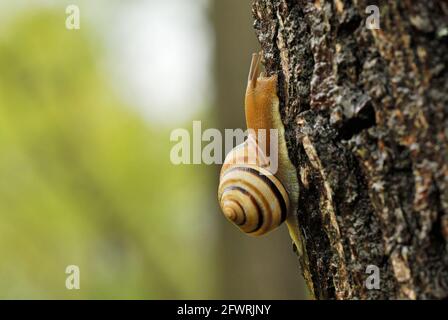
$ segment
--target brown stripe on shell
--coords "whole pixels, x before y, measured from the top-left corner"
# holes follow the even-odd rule
[[[237,166],[230,169],[223,173],[221,179],[225,179],[223,178],[230,173],[237,171],[247,172],[256,176],[266,183],[270,190],[275,194],[275,198],[279,201],[279,203],[281,210],[281,218],[280,223],[285,222],[287,215],[287,206],[286,201],[282,194],[282,193],[274,182],[272,182],[270,178],[254,168],[250,167],[241,166]],[[287,196],[287,191],[286,194]]]
[[[247,190],[242,187],[237,186],[244,189],[248,193],[253,194],[249,192],[255,192],[257,197],[253,196],[255,200],[258,199],[261,201],[265,210],[272,212],[271,207],[268,200],[263,193],[264,192],[259,192],[257,187],[253,184],[246,180],[239,178],[227,178],[221,182],[222,188],[226,186],[226,185],[235,186],[242,183],[244,180],[244,186]],[[273,220],[271,216],[273,214],[263,215],[264,223],[268,229],[266,231],[270,230],[275,226],[271,226]],[[224,195],[224,191],[223,191],[220,202],[222,200]],[[266,212],[261,209],[261,205],[260,207],[261,212]],[[282,224],[280,220],[277,225]],[[260,204],[260,203],[258,201],[256,202]],[[240,208],[242,207],[238,204]],[[252,176],[252,174],[248,173]],[[228,188],[230,187],[225,187]],[[253,232],[255,231],[250,231]]]
[[[258,202],[253,196],[253,195],[243,188],[238,186],[232,186],[225,188],[222,193],[221,199],[221,201],[225,194],[226,193],[232,191],[237,191],[242,193],[248,197],[257,210],[258,221],[257,226],[253,229],[247,232],[248,233],[252,233],[257,231],[263,226],[264,220],[263,214],[260,206]],[[247,219],[247,216],[245,211],[243,210],[242,210],[244,214],[244,223]],[[241,224],[242,225],[245,223]]]

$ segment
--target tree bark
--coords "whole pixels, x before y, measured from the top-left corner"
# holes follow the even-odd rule
[[[266,73],[279,75],[279,96],[290,156],[297,169],[300,185],[298,217],[305,251],[300,258],[303,274],[314,297],[320,299],[437,299],[448,297],[448,97],[448,2],[434,0],[418,1],[306,0],[253,0],[254,28],[263,50]],[[369,30],[366,26],[366,7],[373,4],[380,8],[380,30]],[[380,271],[380,290],[370,289],[365,286],[367,265],[376,265]]]

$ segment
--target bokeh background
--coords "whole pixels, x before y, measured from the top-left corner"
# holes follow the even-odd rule
[[[252,27],[251,4],[249,0],[77,0],[0,1],[0,199],[0,299],[41,299],[302,299],[306,294],[297,261],[285,226],[262,238],[252,238],[242,234],[219,214],[216,193],[219,166],[193,165],[174,166],[170,161],[171,131],[178,128],[192,129],[192,120],[201,120],[203,128],[244,128],[243,99],[251,53],[259,50]],[[70,4],[78,5],[81,13],[81,30],[67,30],[65,7]],[[65,268],[73,264],[80,267],[80,290],[67,290]]]

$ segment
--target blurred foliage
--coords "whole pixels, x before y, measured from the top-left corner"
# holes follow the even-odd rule
[[[0,266],[0,298],[208,298],[214,291],[210,239],[200,215],[202,210],[201,191],[207,188],[207,173],[195,167],[173,167],[169,160],[169,131],[147,123],[129,106],[122,103],[113,91],[100,67],[100,51],[83,31],[66,31],[60,13],[34,12],[23,14],[0,33],[0,247],[3,256]],[[81,272],[81,290],[68,291],[65,287],[65,267],[71,264],[79,265]]]

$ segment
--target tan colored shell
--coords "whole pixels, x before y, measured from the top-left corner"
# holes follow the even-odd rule
[[[289,202],[288,193],[278,178],[277,178],[268,171],[269,166],[269,162],[261,150],[257,147],[255,139],[250,136],[247,141],[235,148],[228,155],[221,171],[218,198],[221,208],[226,218],[232,222],[244,232],[255,236],[262,235],[274,229],[286,220],[289,207]]]

